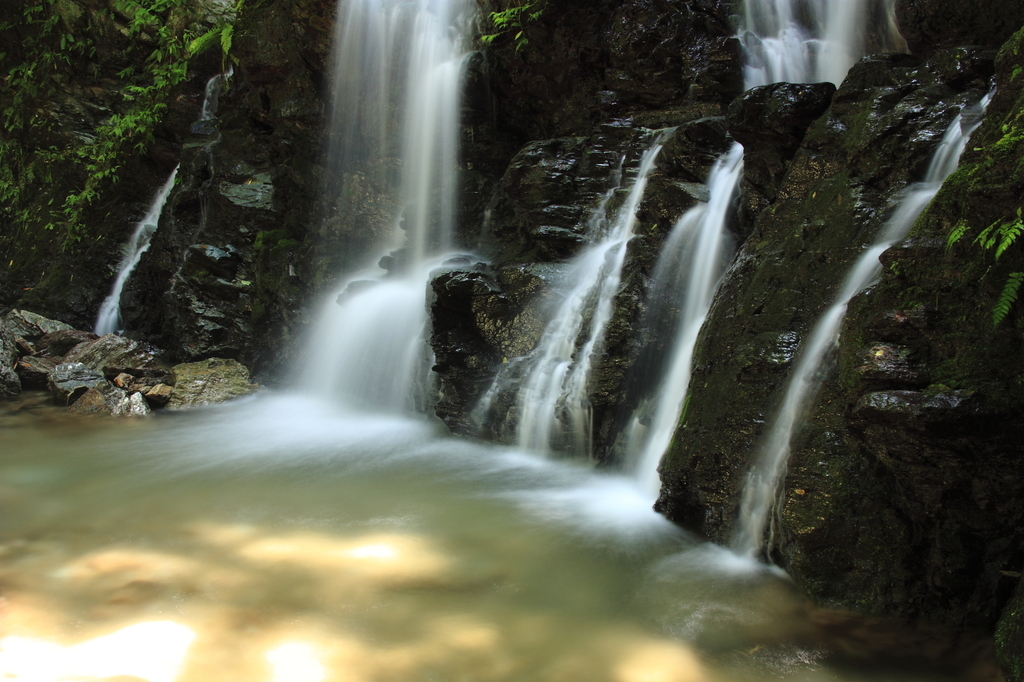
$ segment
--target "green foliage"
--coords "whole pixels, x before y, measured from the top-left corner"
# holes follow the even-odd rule
[[[219,23],[207,32],[193,39],[188,46],[188,52],[192,57],[203,53],[218,43],[221,47],[222,61],[222,70],[226,70],[232,44],[234,28],[232,23],[224,21]],[[235,13],[240,12],[246,0],[238,0],[234,9]]]
[[[1024,272],[1015,272],[1010,274],[998,299],[996,304],[993,309],[993,326],[998,326],[1007,316],[1012,306],[1018,298],[1019,291],[1024,280]]]
[[[1024,209],[1018,208],[1014,219],[998,220],[987,227],[974,239],[974,243],[987,251],[994,250],[994,256],[997,261],[1017,240],[1024,231]],[[998,326],[1007,316],[1018,297],[1019,291],[1024,280],[1024,273],[1015,272],[1010,274],[992,311],[993,325]],[[947,247],[950,248],[961,239],[970,229],[966,221],[960,221],[951,232],[947,241]]]
[[[483,44],[488,45],[492,43],[501,36],[514,33],[513,37],[516,53],[530,42],[525,34],[525,27],[527,23],[537,20],[542,15],[546,4],[546,0],[513,0],[513,3],[503,10],[489,13],[489,18],[494,29],[494,33],[482,35],[480,39]]]
[[[4,64],[7,86],[0,115],[0,213],[21,231],[36,228],[59,231],[64,250],[80,242],[86,234],[87,212],[99,205],[107,189],[118,180],[126,159],[144,153],[154,141],[154,130],[165,114],[174,89],[187,78],[189,61],[198,40],[199,10],[196,0],[113,0],[112,8],[126,25],[119,29],[130,42],[114,57],[130,63],[115,73],[124,83],[116,109],[90,133],[80,132],[71,141],[44,103],[61,99],[60,83],[82,78],[76,69],[87,63],[95,76],[101,73],[93,37],[102,27],[92,24],[98,16],[113,25],[115,16],[105,10],[85,14],[85,27],[62,19],[57,0],[33,0],[22,11],[20,23],[0,26],[0,31],[16,29],[23,36],[19,64]],[[232,25],[224,23],[215,28],[213,42],[220,43],[226,59],[231,46]],[[63,147],[38,141],[64,139]],[[74,182],[69,192],[67,180]]]

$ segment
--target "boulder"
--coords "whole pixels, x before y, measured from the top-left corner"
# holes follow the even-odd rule
[[[61,361],[57,358],[25,356],[18,360],[15,366],[15,371],[20,379],[22,389],[46,390],[48,386],[48,376]]]
[[[19,354],[15,337],[10,327],[4,320],[0,320],[0,398],[10,397],[19,394],[22,388],[20,380],[14,369],[15,362]]]
[[[109,368],[120,370],[127,368],[159,368],[156,359],[160,354],[160,350],[150,345],[113,334],[108,334],[97,339],[78,344],[62,358],[65,363],[74,362],[81,363],[94,370],[104,372]]]
[[[163,383],[159,383],[144,392],[144,396],[146,400],[152,407],[157,408],[166,406],[170,398],[173,391],[172,387]]]
[[[151,409],[143,394],[136,392],[132,392],[127,397],[120,400],[117,406],[112,412],[113,416],[131,417],[146,416],[151,413]]]
[[[69,407],[68,411],[75,414],[88,415],[111,415],[120,413],[122,409],[121,405],[129,400],[127,393],[108,382],[104,380],[83,392]]]
[[[13,310],[8,313],[3,318],[16,338],[20,337],[31,343],[40,339],[43,335],[61,330],[72,330],[71,326],[62,322],[46,318],[40,315],[24,310]]]
[[[172,410],[221,403],[234,398],[251,394],[257,388],[249,382],[249,371],[234,359],[212,358],[196,362],[176,365],[171,369],[174,379],[174,389],[167,403],[167,408]]]
[[[91,389],[107,385],[108,383],[102,374],[78,362],[57,364],[48,376],[48,387],[56,402],[65,405],[71,405],[86,392]]]
[[[79,344],[96,340],[99,336],[91,332],[74,329],[63,329],[44,334],[35,344],[36,351],[52,357],[61,358]]]

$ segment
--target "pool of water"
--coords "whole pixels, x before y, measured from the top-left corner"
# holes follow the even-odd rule
[[[353,413],[297,395],[263,395],[227,406],[134,420],[69,419],[29,399],[0,417],[0,679],[217,682],[442,681],[738,682],[763,680],[916,681],[949,679],[921,667],[925,658],[962,680],[968,653],[815,608],[804,600],[784,575],[697,540],[658,516],[632,479],[447,436],[429,422]]]

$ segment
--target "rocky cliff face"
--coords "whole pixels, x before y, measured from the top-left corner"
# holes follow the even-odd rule
[[[994,222],[1011,220],[1019,206],[1019,157],[1014,149],[1020,89],[1012,73],[1019,68],[1016,37],[1004,47],[993,67],[990,53],[976,49],[937,50],[926,63],[913,56],[871,57],[854,67],[824,115],[810,126],[773,199],[748,181],[746,204],[755,215],[754,230],[726,278],[700,341],[689,408],[662,467],[664,486],[658,506],[673,519],[726,543],[733,534],[739,491],[776,409],[799,344],[836,288],[872,226],[887,215],[900,187],[920,174],[934,140],[957,106],[981,96],[993,71],[999,89],[983,128],[977,132],[957,174],[952,176],[907,240],[882,255],[883,280],[851,301],[838,350],[824,370],[823,384],[806,423],[795,438],[769,552],[818,601],[863,611],[919,617],[958,626],[991,627],[1020,573],[1020,478],[1012,472],[1019,457],[1019,420],[1012,414],[1018,401],[1019,318],[992,329],[992,308],[1008,275],[1021,267],[1009,250],[997,263],[966,243],[947,250],[946,239],[953,226],[966,219],[973,235]]]

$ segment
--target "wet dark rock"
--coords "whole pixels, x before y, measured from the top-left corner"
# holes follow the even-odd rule
[[[930,383],[928,374],[924,372],[914,357],[912,349],[895,344],[883,343],[876,343],[862,351],[861,356],[863,363],[854,370],[864,390],[875,390],[895,388],[923,388]]]
[[[725,103],[741,90],[737,54],[730,24],[728,3],[712,1],[661,0],[621,4],[602,2],[569,2],[547,8],[538,20],[524,26],[524,35],[529,41],[528,49],[517,51],[511,36],[501,36],[487,51],[499,125],[519,132],[523,140],[579,134],[599,120],[636,111],[700,102]]]
[[[1011,571],[1007,577],[1016,577],[1017,585],[1013,596],[1007,604],[1000,618],[996,633],[997,655],[1005,673],[1007,682],[1024,682],[1024,589],[1019,570],[1014,576]]]
[[[941,0],[902,0],[896,4],[896,14],[901,34],[905,38],[912,53],[923,56],[930,56],[936,49],[951,48],[963,45],[983,45],[996,49],[1012,36],[1024,23],[1024,6],[1015,0],[995,0],[986,4],[983,10],[966,4]]]
[[[204,268],[219,277],[226,278],[233,278],[237,272],[240,265],[238,249],[229,244],[222,247],[204,244],[193,244],[189,248],[193,257],[192,261],[197,268]]]
[[[22,386],[19,376],[15,371],[15,364],[19,354],[15,337],[6,319],[0,319],[0,399],[16,395],[21,392]]]
[[[690,183],[705,183],[712,167],[719,157],[727,151],[731,141],[725,123],[725,117],[707,117],[681,124],[666,142],[658,160],[658,167],[671,177]]]
[[[37,351],[46,355],[58,358],[62,357],[80,344],[97,340],[99,336],[91,332],[73,329],[64,329],[47,333],[39,339],[36,345]]]
[[[1024,35],[1020,33],[1003,49],[994,66],[999,90],[954,173],[919,219],[910,238],[883,253],[881,281],[851,300],[838,350],[837,373],[828,376],[806,426],[794,442],[778,534],[781,543],[774,556],[816,601],[935,621],[953,627],[992,630],[1000,613],[1015,613],[1004,604],[1020,580],[1024,477],[1018,475],[1024,431],[1019,415],[1021,392],[1022,357],[1019,313],[996,329],[991,322],[992,307],[1009,272],[1024,270],[1021,254],[1010,250],[994,263],[966,240],[947,249],[948,230],[962,219],[974,234],[1019,208],[1024,182],[1019,166],[1024,143],[1018,136],[1007,137],[1006,123],[1020,119],[1024,99],[1014,79]],[[1021,658],[1004,639],[1004,668],[1019,675]],[[982,75],[992,68],[961,61]],[[943,57],[937,53],[927,70],[944,74],[934,63]],[[944,84],[969,81],[953,78]]]
[[[830,83],[802,84],[777,83],[749,90],[730,105],[726,119],[729,135],[744,147],[744,193],[748,211],[754,216],[776,199],[787,166],[796,153],[809,126],[827,110],[837,87]]]
[[[79,362],[57,364],[50,373],[48,379],[48,387],[55,400],[58,404],[69,405],[73,403],[87,391],[94,388],[98,389],[109,384],[102,374]]]
[[[12,310],[5,315],[3,319],[15,338],[20,337],[33,344],[45,335],[62,330],[72,330],[71,326],[65,323],[47,318],[41,315],[24,310]]]
[[[48,386],[48,377],[60,362],[59,358],[24,356],[17,361],[14,369],[20,379],[22,389],[46,390]]]
[[[695,351],[688,411],[661,466],[663,489],[656,507],[678,522],[725,544],[730,540],[740,487],[780,399],[795,352],[826,306],[830,305],[852,262],[880,225],[906,183],[920,178],[935,146],[960,106],[978,100],[988,87],[976,66],[947,82],[936,77],[937,70],[909,55],[870,56],[855,65],[823,114],[816,116],[814,100],[827,103],[830,89],[826,85],[809,104],[806,116],[791,129],[767,126],[766,135],[783,148],[801,137],[799,130],[812,120],[791,158],[769,173],[777,189],[773,202],[753,202],[754,225],[723,283]],[[787,521],[787,528],[806,553],[825,537],[812,520],[834,506],[838,485],[864,479],[876,464],[836,457],[850,431],[843,414],[806,427],[795,440],[789,486],[807,494],[787,496],[787,505],[803,505],[808,511]],[[891,305],[885,310],[914,310],[907,325],[892,317],[875,319],[879,331],[866,338],[855,329],[856,359],[830,359],[822,369],[822,378],[833,375],[838,364],[846,381],[875,391],[921,389],[933,381],[928,356],[915,344],[880,332],[927,323],[920,300],[915,306]],[[859,607],[871,602],[880,612],[896,605],[882,598],[866,573],[853,580],[850,565],[881,561],[900,544],[907,527],[898,511],[890,510],[876,516],[876,544],[862,548],[862,560],[846,554],[829,565],[830,578],[840,584],[842,570],[848,578],[843,588],[826,588],[825,570],[809,576],[807,562],[790,563],[789,553],[779,559],[797,574],[798,582],[824,602]],[[748,112],[741,101],[730,117],[739,135],[758,145],[754,129],[774,89],[752,93]],[[921,403],[915,423],[923,430],[945,395],[960,395],[937,389]],[[866,367],[864,351],[884,342],[895,356],[892,362]],[[896,481],[884,474],[866,495],[894,495]],[[818,400],[839,409],[853,407],[842,395],[825,391]],[[866,505],[842,494],[852,520]],[[780,93],[799,92],[803,86],[777,86]],[[968,90],[957,91],[960,83],[970,83]]]
[[[435,405],[435,412],[455,434],[472,435],[476,428],[469,418],[469,414],[501,359],[501,353],[487,327],[480,324],[483,318],[495,322],[508,320],[509,307],[508,298],[485,266],[479,265],[473,270],[452,270],[436,275],[430,283],[432,294],[429,308],[432,322],[431,343],[435,357],[434,371],[440,376],[439,397]]]
[[[512,161],[500,182],[488,210],[488,233],[484,236],[486,249],[493,253],[496,264],[519,262],[561,260],[574,254],[586,240],[588,209],[597,205],[602,194],[613,186],[614,176],[619,169],[621,151],[590,144],[582,137],[534,142],[524,147]]]
[[[108,368],[114,368],[116,373],[124,368],[157,368],[161,350],[145,343],[129,339],[113,334],[108,334],[97,339],[80,343],[62,357],[64,363],[81,363],[97,372],[106,372]]]

